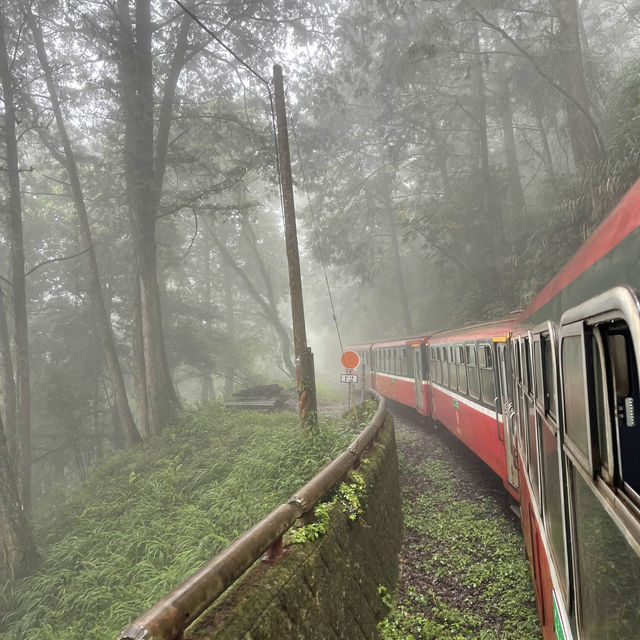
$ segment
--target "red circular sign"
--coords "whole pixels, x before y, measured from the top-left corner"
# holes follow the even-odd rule
[[[360,363],[360,359],[357,353],[353,351],[344,351],[341,357],[341,362],[343,366],[347,369],[357,369]]]

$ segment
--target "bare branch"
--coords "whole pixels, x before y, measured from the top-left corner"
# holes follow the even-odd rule
[[[531,54],[530,54],[509,35],[505,30],[486,19],[477,9],[474,12],[478,19],[487,26],[499,33],[528,60],[538,74],[554,88],[569,100],[585,116],[592,128],[600,151],[604,150],[604,144],[598,127],[588,110],[565,89],[560,84],[555,81],[540,67]]]
[[[48,264],[70,260],[78,257],[86,253],[92,249],[96,245],[92,244],[80,252],[69,256],[60,257],[47,260],[40,263],[28,271],[24,276],[27,277],[42,267]]]

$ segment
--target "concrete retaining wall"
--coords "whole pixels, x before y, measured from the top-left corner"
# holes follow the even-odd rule
[[[275,564],[256,563],[235,586],[186,633],[187,640],[280,640],[284,639],[327,640],[354,640],[378,638],[377,622],[387,613],[378,593],[379,585],[393,592],[398,578],[398,556],[402,540],[402,517],[397,454],[392,420],[388,416],[378,443],[366,454],[369,461],[358,470],[367,483],[359,499],[364,511],[354,522],[349,519],[338,502],[331,506],[328,532],[315,541],[289,546],[283,559]]]

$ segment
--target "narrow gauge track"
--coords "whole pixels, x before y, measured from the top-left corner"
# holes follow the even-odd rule
[[[511,508],[512,503],[498,476],[445,428],[397,403],[391,402],[389,407],[394,418],[401,462],[401,474],[405,519],[405,540],[400,559],[401,575],[396,606],[384,624],[384,638],[406,638],[410,634],[417,640],[473,639],[536,640],[542,637],[536,613],[535,597],[529,574],[519,519]]]

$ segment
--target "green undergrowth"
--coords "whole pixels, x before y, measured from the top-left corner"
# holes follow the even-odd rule
[[[456,472],[448,463],[434,458],[409,471],[417,476],[424,491],[404,491],[404,523],[411,540],[408,554],[410,570],[427,577],[408,588],[395,604],[385,591],[380,595],[390,608],[390,615],[379,624],[384,640],[540,640],[540,635],[528,565],[524,556],[521,532],[505,517],[502,507],[487,499],[462,499],[456,489]]]
[[[353,471],[349,473],[348,482],[343,482],[330,494],[329,499],[317,505],[314,511],[314,521],[310,523],[292,530],[288,535],[287,544],[298,544],[315,540],[327,533],[330,520],[330,510],[332,505],[337,504],[347,516],[350,521],[355,521],[363,512],[362,498],[365,494],[366,486],[365,480],[360,473]],[[360,463],[365,466],[369,460],[365,459]]]
[[[130,621],[286,499],[343,450],[363,427],[351,418],[340,421],[322,421],[310,436],[301,434],[297,415],[289,413],[263,414],[226,411],[217,405],[187,411],[177,427],[168,429],[154,441],[115,455],[94,468],[85,486],[61,504],[51,504],[37,515],[36,533],[44,560],[42,571],[16,584],[6,584],[0,595],[0,636],[6,640],[112,640]],[[358,419],[366,423],[375,405],[360,412]]]

